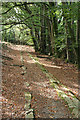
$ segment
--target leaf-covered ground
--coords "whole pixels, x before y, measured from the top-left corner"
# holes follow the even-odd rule
[[[26,112],[24,107],[26,102],[25,99],[25,92],[29,92],[28,91],[32,94],[32,99],[31,106],[34,110],[35,118],[67,118],[71,117],[71,115],[67,105],[66,104],[63,100],[61,100],[56,91],[50,84],[50,80],[49,79],[43,72],[40,68],[38,64],[36,64],[34,60],[31,58],[30,57],[28,53],[32,54],[34,57],[38,57],[38,59],[50,73],[54,75],[61,83],[65,85],[70,89],[72,90],[74,94],[78,97],[78,87],[79,89],[78,82],[78,72],[76,68],[76,67],[73,66],[75,65],[63,63],[65,62],[58,60],[57,61],[52,58],[50,60],[49,57],[50,56],[40,55],[37,53],[35,53],[33,48],[29,46],[17,45],[7,44],[6,42],[7,46],[5,44],[2,49],[2,59],[3,57],[2,66],[2,95],[0,100],[2,103],[2,117],[5,118],[25,118],[25,116]],[[24,73],[22,66],[23,63],[26,68],[26,72]],[[26,87],[26,82],[30,84]]]

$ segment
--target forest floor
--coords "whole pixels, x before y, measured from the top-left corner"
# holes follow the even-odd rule
[[[78,89],[79,89],[78,80],[78,72],[77,68],[73,65],[68,63],[68,64],[59,59],[52,59],[54,58],[49,59],[49,56],[45,55],[40,55],[39,53],[35,53],[33,47],[24,45],[16,45],[4,43],[7,44],[3,46],[2,49],[2,59],[3,57],[2,66],[2,96],[0,100],[2,103],[2,118],[25,118],[25,116],[26,112],[24,107],[25,105],[25,92],[30,92],[32,96],[31,107],[32,108],[34,109],[35,118],[71,118],[72,116],[67,104],[59,97],[56,90],[51,86],[50,82],[49,77],[47,77],[45,73],[40,69],[39,65],[35,63],[34,59],[33,59],[29,56],[31,55],[41,63],[47,71],[53,75],[54,77],[60,81],[60,83],[64,85],[69,89],[79,98]],[[22,54],[23,63],[26,68],[26,73],[23,73],[21,58],[21,52]],[[28,82],[29,84],[30,85],[26,87],[25,83]]]

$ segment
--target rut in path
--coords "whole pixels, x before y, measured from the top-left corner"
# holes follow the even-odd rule
[[[37,117],[44,118],[66,118],[70,117],[70,114],[68,108],[66,108],[64,102],[58,97],[57,93],[54,88],[50,86],[50,84],[49,80],[46,76],[40,69],[38,65],[34,63],[34,61],[27,55],[26,57],[26,52],[24,55],[23,53],[24,59],[25,63],[24,61],[25,66],[27,66],[27,81],[30,85],[30,86],[26,88],[32,95],[33,96],[32,101],[32,108],[34,108],[35,115],[36,119]]]
[[[50,85],[49,79],[46,76],[41,70],[37,64],[31,59],[25,49],[25,52],[24,49],[22,46],[19,46],[19,51],[17,46],[12,46],[12,48],[6,53],[8,57],[10,57],[14,60],[7,62],[7,65],[14,64],[21,64],[20,59],[20,48],[23,52],[24,50],[23,55],[24,66],[26,66],[27,67],[26,74],[22,75],[20,74],[21,72],[20,68],[15,66],[11,66],[10,70],[7,68],[8,70],[2,71],[4,72],[6,71],[7,73],[5,74],[10,74],[15,72],[15,76],[10,77],[10,78],[11,79],[7,78],[9,76],[6,76],[6,78],[8,82],[13,79],[15,80],[11,82],[11,86],[7,88],[7,91],[4,90],[3,96],[10,100],[12,100],[12,105],[14,102],[16,106],[16,108],[14,106],[14,113],[16,117],[16,115],[17,113],[20,118],[21,111],[23,111],[25,112],[24,108],[25,102],[22,101],[25,101],[25,98],[23,93],[26,91],[29,91],[32,95],[33,96],[32,99],[31,106],[34,110],[35,116],[35,118],[69,118],[71,116],[67,106],[65,105],[64,101],[59,98],[56,91]],[[14,90],[14,93],[12,97],[13,98],[8,97],[7,95],[8,91],[10,96],[12,95],[12,92],[10,92],[9,91],[13,91],[11,90]],[[24,85],[26,81],[27,82],[29,83],[29,86],[27,87]],[[4,64],[4,70],[5,68],[5,67],[10,67],[5,65]],[[18,109],[16,104],[18,104],[19,108]],[[18,78],[16,77],[18,77],[21,78],[17,81]],[[19,113],[16,112],[16,109],[17,109],[18,112]],[[6,85],[6,83],[2,83],[5,85]],[[10,83],[7,85],[8,87],[10,84]],[[14,87],[14,83],[15,85],[15,90]],[[2,74],[5,76],[4,74],[6,73]],[[20,95],[21,93],[22,97]],[[16,93],[16,98],[15,96]],[[18,71],[19,69],[19,73]],[[17,75],[18,72],[18,76]],[[22,110],[21,109],[22,107]]]

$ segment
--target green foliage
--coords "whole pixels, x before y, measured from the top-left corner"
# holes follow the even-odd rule
[[[78,2],[60,2],[60,1],[56,3],[54,2],[45,2],[40,3],[36,2],[32,3],[22,2],[13,2],[3,3],[2,13],[6,12],[6,14],[3,14],[2,21],[2,23],[5,23],[5,28],[9,28],[11,24],[13,26],[13,30],[10,29],[3,32],[3,39],[6,41],[15,42],[19,44],[27,44],[34,45],[35,50],[39,51],[44,54],[56,55],[58,57],[62,57],[64,53],[64,58],[67,58],[67,50],[67,48],[69,52],[68,53],[70,57],[71,55],[76,57],[78,46],[77,39],[77,28],[78,10]],[[52,31],[51,25],[53,25],[53,29]],[[68,45],[67,42],[67,41],[70,41]],[[31,29],[33,33],[31,35]],[[74,60],[72,61],[75,61],[75,59],[73,58]],[[5,11],[10,10],[7,12]],[[70,58],[68,58],[68,59],[72,59]],[[52,37],[53,35],[53,39]],[[54,47],[54,51],[53,49]],[[75,50],[76,52],[74,52]]]

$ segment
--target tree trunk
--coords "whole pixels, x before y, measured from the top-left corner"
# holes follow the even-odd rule
[[[33,41],[35,49],[35,52],[39,51],[38,50],[38,45],[36,39],[34,35],[33,28],[31,30],[31,34]]]
[[[47,42],[48,40],[49,51],[50,55],[53,55],[53,53],[51,41],[51,29],[50,20],[48,23],[48,38]]]
[[[71,25],[71,22],[69,16],[66,14],[64,8],[63,10],[63,15],[64,19],[66,22],[69,33],[69,34],[71,38],[69,38],[69,45],[70,49],[72,49],[70,53],[70,61],[74,63],[76,61],[77,57],[77,52],[75,48],[71,46],[74,45],[76,42],[74,31]],[[63,6],[69,3],[62,2],[62,4]]]
[[[66,37],[65,35],[66,41],[66,50],[67,60],[69,63],[69,43],[67,34],[68,34],[66,20],[65,22],[65,33]]]
[[[78,29],[77,27],[78,31],[78,68],[80,74],[80,2],[78,2]],[[79,77],[80,77],[80,76],[79,75]]]
[[[51,22],[51,31],[50,35],[51,33],[50,38],[52,51],[52,55],[54,55],[54,43],[55,45],[54,41],[54,37],[53,26],[53,22]]]
[[[41,35],[40,48],[41,53],[45,54],[46,52],[46,46],[45,33],[45,17],[44,19],[45,8],[44,4],[42,4],[41,9],[41,19],[40,17],[41,21]]]
[[[49,32],[50,36],[51,50],[51,55],[54,55],[55,51],[55,43],[54,30],[57,37],[58,32],[57,31],[57,27],[56,16],[53,15],[53,11],[52,14],[50,16],[51,21],[50,22],[50,31]],[[50,7],[54,7],[55,3],[53,2],[49,2]],[[51,11],[50,10],[50,12],[51,12]],[[55,12],[55,11],[54,10],[54,12]]]

